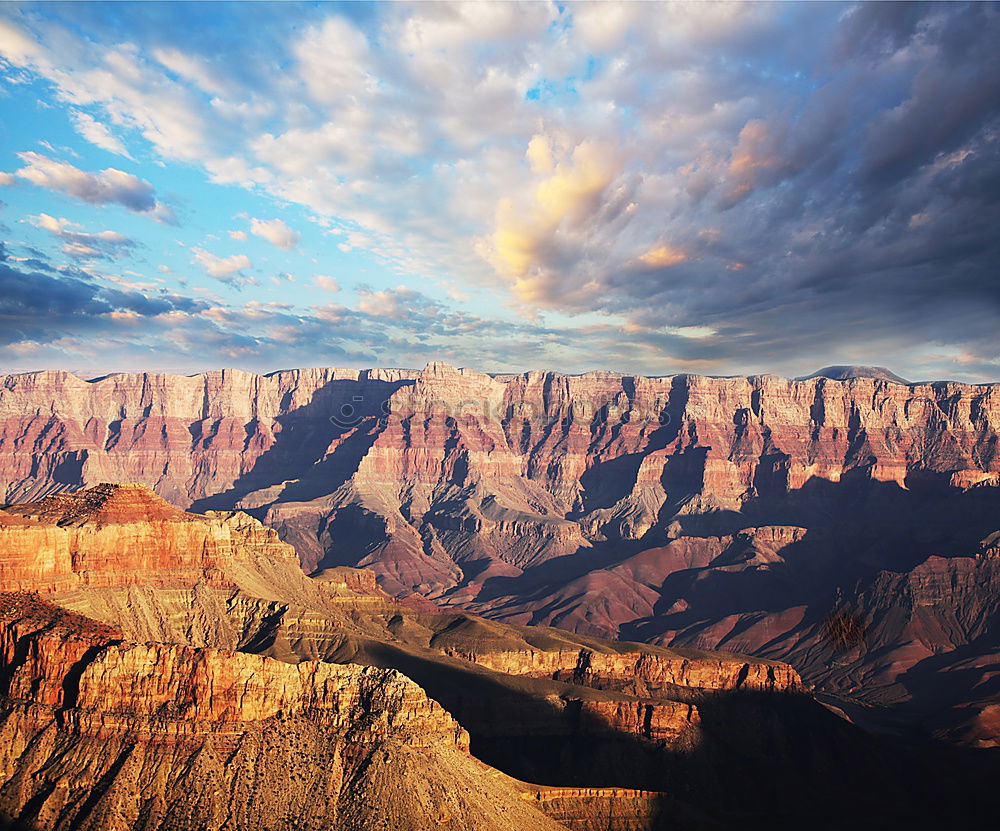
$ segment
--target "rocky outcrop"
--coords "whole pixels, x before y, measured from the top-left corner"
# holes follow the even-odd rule
[[[605,831],[611,822],[622,831],[644,831],[648,829],[665,828],[668,824],[664,817],[666,800],[663,794],[633,789],[607,788],[543,788],[535,787],[525,791],[524,798],[537,804],[549,815],[559,820],[565,827],[574,831]]]
[[[0,593],[0,817],[41,829],[422,829],[438,827],[487,831],[554,831],[558,828],[646,831],[687,825],[731,827],[734,820],[774,816],[774,780],[784,788],[781,820],[799,826],[853,776],[862,801],[891,796],[869,813],[884,823],[936,816],[935,803],[892,795],[942,764],[928,750],[884,744],[823,709],[805,693],[795,671],[776,661],[611,641],[544,627],[521,627],[391,599],[362,571],[334,566],[309,579],[274,534],[246,514],[178,512],[143,488],[104,486],[8,509],[10,539],[34,533],[36,561],[49,563],[55,550],[67,553],[72,585],[62,586],[15,544],[9,566],[18,583],[37,573],[40,593]],[[948,772],[977,794],[995,770],[969,757],[951,759]],[[798,529],[777,526],[760,536],[758,555],[766,561],[773,547],[802,536]],[[989,798],[970,801],[974,815],[994,815]],[[104,552],[99,579],[90,580],[95,545]],[[56,528],[70,536],[38,537],[38,528]],[[846,817],[828,805],[827,815],[840,824]],[[817,763],[803,766],[803,747]]]
[[[253,655],[175,645],[122,643],[108,628],[63,611],[33,595],[0,595],[0,664],[3,668],[0,696],[0,814],[39,829],[226,828],[318,829],[423,828],[438,827],[552,831],[560,826],[522,799],[523,786],[495,773],[485,793],[469,794],[469,784],[481,781],[485,769],[467,754],[468,736],[443,709],[397,670],[313,662],[290,664]]]
[[[738,656],[727,657],[716,653],[700,653],[658,649],[647,647],[630,652],[623,643],[621,652],[595,652],[588,648],[566,651],[511,651],[483,652],[444,648],[445,653],[507,674],[567,681],[598,689],[613,689],[644,694],[682,689],[696,691],[751,689],[774,691],[796,690],[802,686],[799,676],[791,666],[777,662],[755,661]]]
[[[239,560],[268,559],[297,567],[298,560],[293,548],[279,540],[276,533],[240,512],[211,512],[207,517],[183,513],[142,485],[103,484],[80,493],[50,496],[38,502],[12,506],[0,514],[0,537],[3,553],[0,563],[0,590],[62,591],[79,586],[120,586],[138,582],[148,586],[159,581],[173,585],[223,581],[225,568]]]
[[[503,756],[509,744],[543,738],[567,746],[584,738],[598,747],[633,740],[654,753],[692,745],[699,735],[698,696],[741,686],[721,669],[729,661],[764,672],[750,660],[689,653],[682,663],[704,665],[686,701],[673,688],[641,689],[607,680],[626,666],[612,660],[625,647],[545,629],[528,630],[396,603],[377,586],[374,573],[334,566],[309,579],[301,570],[293,551],[258,521],[238,512],[184,513],[140,485],[104,485],[8,508],[3,517],[9,546],[0,592],[0,731],[8,741],[0,765],[0,816],[28,821],[38,828],[228,827],[423,828],[433,825],[487,829],[556,828],[537,807],[589,818],[620,790],[614,829],[646,828],[646,799],[612,787],[598,797],[583,789],[553,802],[524,799],[533,787],[507,778],[468,755],[470,731],[481,745],[480,755],[517,767]],[[560,677],[559,667],[586,654],[607,658],[604,675]],[[621,660],[669,662],[681,657],[665,649],[635,645]],[[563,771],[567,781],[607,776],[600,760],[588,759],[585,769]],[[784,673],[772,692],[796,686],[794,672]],[[490,786],[468,789],[485,775]]]

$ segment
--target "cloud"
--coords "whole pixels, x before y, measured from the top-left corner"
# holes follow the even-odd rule
[[[161,64],[180,77],[195,84],[199,89],[213,96],[223,96],[232,92],[231,85],[227,84],[211,66],[209,61],[203,60],[199,56],[186,53],[176,48],[167,48],[159,47],[152,50],[153,57]]]
[[[812,364],[879,362],[913,377],[940,370],[972,379],[996,371],[996,279],[1000,121],[1000,11],[992,4],[535,4],[388,4],[356,13],[331,8],[231,7],[192,26],[180,7],[124,21],[98,7],[68,10],[41,6],[1,26],[0,49],[14,74],[51,83],[54,103],[84,113],[160,159],[199,166],[210,180],[246,186],[258,198],[295,205],[342,230],[341,247],[400,273],[410,289],[363,289],[356,309],[338,306],[325,312],[347,322],[329,354],[373,356],[441,354],[580,369],[594,354],[618,368],[663,373],[681,367],[723,372],[812,370]],[[446,288],[461,283],[470,299],[449,310],[420,293],[428,274]],[[505,300],[525,315],[505,346],[486,329],[512,331]],[[282,318],[282,339],[309,328]],[[471,314],[496,300],[491,322]],[[258,347],[236,340],[226,346],[246,355]]]
[[[639,260],[642,264],[651,268],[668,268],[683,263],[688,259],[686,254],[666,244],[661,244],[650,249],[640,256]]]
[[[87,173],[67,163],[57,161],[43,155],[30,151],[17,154],[26,166],[15,172],[17,176],[35,185],[58,191],[92,204],[118,204],[135,213],[147,214],[168,223],[175,221],[171,210],[156,199],[153,187],[149,182],[138,177],[113,168],[108,168],[96,173]]]
[[[232,230],[228,232],[228,233],[231,238],[238,241],[244,241],[248,239],[247,233],[241,230]]]
[[[314,279],[314,283],[322,290],[330,292],[339,292],[341,289],[340,283],[333,277],[325,275],[317,275]]]
[[[168,293],[150,295],[142,292],[101,285],[86,272],[77,270],[74,274],[59,274],[20,270],[0,256],[0,317],[5,321],[0,330],[0,346],[28,341],[40,344],[49,343],[68,336],[92,334],[109,325],[114,313],[125,313],[144,318],[152,318],[173,313],[185,315],[199,312],[205,305],[191,299]]]
[[[620,171],[614,148],[588,138],[562,154],[563,159],[556,161],[552,142],[545,136],[535,135],[529,143],[526,155],[533,172],[545,174],[536,182],[530,199],[522,200],[515,196],[502,197],[496,209],[496,228],[490,240],[484,243],[484,250],[499,272],[511,280],[514,295],[523,303],[548,305],[569,300],[561,276],[567,256],[576,257],[581,250],[601,243],[593,238],[592,231],[602,215],[615,210],[621,196],[610,191]],[[586,280],[581,282],[579,272],[575,277],[577,288],[571,293],[580,299],[591,289]]]
[[[291,250],[299,243],[300,234],[292,230],[281,219],[263,220],[252,218],[250,228],[252,233],[263,238],[277,247],[286,250]]]
[[[16,184],[16,177],[12,174],[4,172],[0,172],[0,185],[5,186],[11,186]]]
[[[118,232],[107,230],[91,234],[75,230],[79,226],[62,217],[58,219],[44,213],[30,219],[36,226],[48,231],[63,241],[62,252],[76,260],[103,259],[116,259],[129,254],[136,245],[135,241]]]
[[[98,121],[87,113],[75,109],[71,114],[76,131],[85,139],[96,146],[109,152],[131,159],[130,155],[122,142],[114,136],[106,125]]]
[[[434,316],[438,307],[436,303],[421,293],[402,285],[395,288],[380,290],[376,290],[363,286],[358,289],[359,298],[358,309],[366,315],[400,321],[419,315]]]
[[[244,254],[239,254],[226,257],[220,257],[200,248],[192,248],[195,258],[209,276],[221,282],[236,285],[247,284],[251,279],[241,275],[243,271],[252,268],[252,261]]]

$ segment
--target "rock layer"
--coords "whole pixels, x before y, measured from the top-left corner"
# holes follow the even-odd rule
[[[196,376],[115,375],[89,382],[53,371],[0,379],[0,490],[10,502],[109,480],[143,482],[181,508],[243,509],[264,520],[295,546],[306,570],[359,565],[376,571],[381,588],[394,596],[417,595],[509,622],[555,625],[582,633],[680,646],[729,649],[789,661],[811,682],[840,697],[912,707],[917,721],[934,712],[925,689],[942,652],[988,676],[994,671],[991,620],[992,579],[962,591],[961,608],[927,607],[912,594],[891,595],[878,587],[932,572],[945,580],[961,558],[986,579],[984,541],[996,530],[1000,496],[1000,387],[945,383],[902,384],[883,378],[645,378],[598,372],[573,377],[543,372],[495,376],[433,363],[423,370],[296,370],[261,376],[229,370]],[[864,648],[844,652],[825,638],[827,619],[845,609],[863,618]]]
[[[945,769],[978,797],[965,797],[970,828],[996,811],[984,782],[998,772],[977,757],[960,753],[943,760],[928,748],[875,739],[821,707],[804,692],[794,669],[775,661],[606,640],[545,627],[522,627],[439,610],[427,603],[399,604],[374,584],[373,575],[337,566],[307,578],[288,547],[257,521],[239,513],[180,513],[140,486],[102,486],[7,509],[8,540],[27,534],[36,546],[12,545],[0,589],[19,586],[38,573],[37,593],[0,593],[0,816],[39,829],[422,829],[654,831],[663,827],[810,824],[817,814],[840,826],[861,806],[875,820],[888,823],[938,817],[955,795],[921,786]],[[37,565],[57,560],[56,551],[70,564],[56,579]],[[845,786],[856,802],[842,805]],[[46,527],[67,533],[44,537]]]
[[[538,807],[581,819],[616,805],[615,829],[650,828],[649,806],[664,801],[620,788],[562,794],[557,802],[525,798],[538,788],[510,779],[469,756],[469,727],[486,746],[539,736],[562,743],[585,738],[596,746],[629,738],[653,749],[689,744],[698,734],[697,704],[625,689],[605,690],[595,677],[554,680],[558,666],[596,654],[615,667],[638,661],[705,666],[687,691],[694,698],[719,689],[792,689],[799,681],[790,669],[776,664],[582,639],[548,629],[527,630],[397,604],[376,586],[373,573],[334,567],[311,579],[300,570],[294,550],[256,520],[238,512],[183,513],[140,485],[106,485],[9,507],[3,516],[8,551],[0,577],[0,729],[6,741],[0,772],[0,816],[28,822],[34,828],[419,828],[546,829],[560,827]],[[417,678],[446,703],[444,708],[410,678]],[[581,775],[603,776],[600,764]],[[716,673],[729,663],[745,670]],[[540,678],[528,669],[548,667]]]
[[[0,721],[0,813],[38,829],[224,828],[229,829],[349,829],[442,827],[550,831],[562,827],[521,799],[522,786],[497,775],[483,788],[484,768],[467,754],[468,735],[416,685],[394,670],[310,662],[296,665],[252,655],[166,644],[136,644],[119,641],[108,629],[29,595],[0,595],[0,660],[4,669]],[[372,795],[373,788],[410,794],[403,806],[398,798],[381,805]]]

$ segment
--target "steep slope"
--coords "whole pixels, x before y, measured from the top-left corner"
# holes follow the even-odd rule
[[[431,827],[552,830],[562,827],[526,804],[515,784],[486,769],[466,753],[468,735],[418,687],[396,671],[312,662],[294,665],[252,655],[174,645],[129,643],[108,629],[29,595],[0,595],[0,659],[4,668],[0,712],[0,814],[39,829],[221,828],[234,829],[424,829]]]
[[[549,373],[495,376],[433,364],[421,372],[304,370],[261,376],[229,371],[198,376],[117,375],[91,382],[49,371],[0,380],[0,482],[11,500],[71,489],[107,478],[143,481],[181,507],[243,509],[259,517],[295,546],[306,570],[359,565],[376,571],[381,588],[399,598],[411,593],[510,623],[549,624],[586,634],[709,649],[729,649],[792,662],[808,681],[845,700],[900,705],[917,721],[940,711],[922,691],[934,674],[925,660],[946,653],[991,675],[995,588],[988,567],[961,594],[962,609],[933,611],[950,618],[926,626],[927,608],[915,596],[881,591],[876,587],[959,560],[982,561],[985,540],[1000,527],[999,388],[945,383],[904,385],[880,378],[786,380],[778,378],[633,377],[601,372],[572,377]],[[826,637],[828,619],[846,610],[862,619],[863,645],[851,653]],[[962,708],[984,700],[977,694],[953,705]],[[970,740],[983,743],[985,719]]]
[[[8,508],[1,517],[5,548],[0,586],[0,687],[9,751],[0,772],[0,813],[39,828],[203,828],[201,817],[226,828],[556,828],[544,811],[566,819],[573,828],[607,827],[607,814],[616,815],[615,829],[654,828],[665,811],[662,795],[625,786],[554,788],[511,780],[468,755],[468,733],[438,704],[397,670],[427,682],[476,733],[485,746],[553,733],[558,741],[590,739],[595,747],[619,740],[679,745],[697,731],[697,705],[622,689],[603,691],[606,680],[641,665],[647,678],[668,688],[681,683],[695,697],[717,689],[793,689],[799,682],[791,668],[768,662],[575,639],[564,632],[520,629],[398,605],[378,589],[371,573],[335,568],[312,580],[301,571],[293,549],[257,521],[236,512],[183,513],[138,485],[104,485]],[[592,758],[564,777],[607,778],[607,764]],[[596,673],[580,673],[581,656],[594,653]],[[548,680],[562,669],[569,681]],[[462,708],[471,695],[478,706]]]
[[[597,639],[546,627],[522,627],[395,602],[375,585],[372,573],[336,567],[310,579],[296,565],[293,551],[260,523],[236,512],[193,514],[176,511],[143,487],[105,485],[8,509],[4,517],[7,544],[1,589],[21,588],[33,573],[38,594],[0,594],[0,730],[6,739],[0,763],[0,814],[38,828],[433,828],[648,831],[669,827],[840,826],[859,809],[882,822],[914,822],[940,813],[954,791],[948,782],[931,798],[925,785],[946,770],[977,795],[964,797],[969,827],[981,827],[996,808],[983,781],[999,771],[981,757],[876,739],[830,713],[802,692],[795,670],[779,662]]]

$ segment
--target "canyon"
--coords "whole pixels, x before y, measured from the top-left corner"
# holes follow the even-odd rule
[[[294,546],[303,569],[318,576],[349,566],[374,572],[379,590],[418,609],[421,602],[515,626],[553,626],[579,636],[617,639],[673,649],[724,650],[791,665],[831,708],[860,723],[903,735],[933,736],[973,747],[999,744],[997,611],[1000,514],[1000,392],[995,385],[900,383],[884,373],[847,368],[797,381],[771,376],[716,378],[687,375],[647,378],[605,372],[493,374],[430,364],[423,370],[303,369],[262,375],[230,370],[195,375],[117,374],[91,380],[51,371],[0,377],[0,500],[17,504],[106,482],[142,482],[180,510],[244,513],[261,521]],[[854,637],[838,637],[835,624],[847,621]]]
[[[955,816],[954,799],[961,799],[969,827],[988,827],[996,807],[986,782],[999,771],[976,751],[946,750],[870,734],[815,700],[792,666],[768,659],[609,640],[542,626],[523,627],[445,610],[416,595],[400,602],[379,587],[374,571],[332,566],[308,577],[278,533],[241,511],[184,512],[139,484],[105,484],[5,507],[0,516],[0,820],[29,829],[427,829],[646,831],[670,827],[839,826],[860,814],[884,822]],[[940,782],[934,792],[922,787],[933,776]]]

